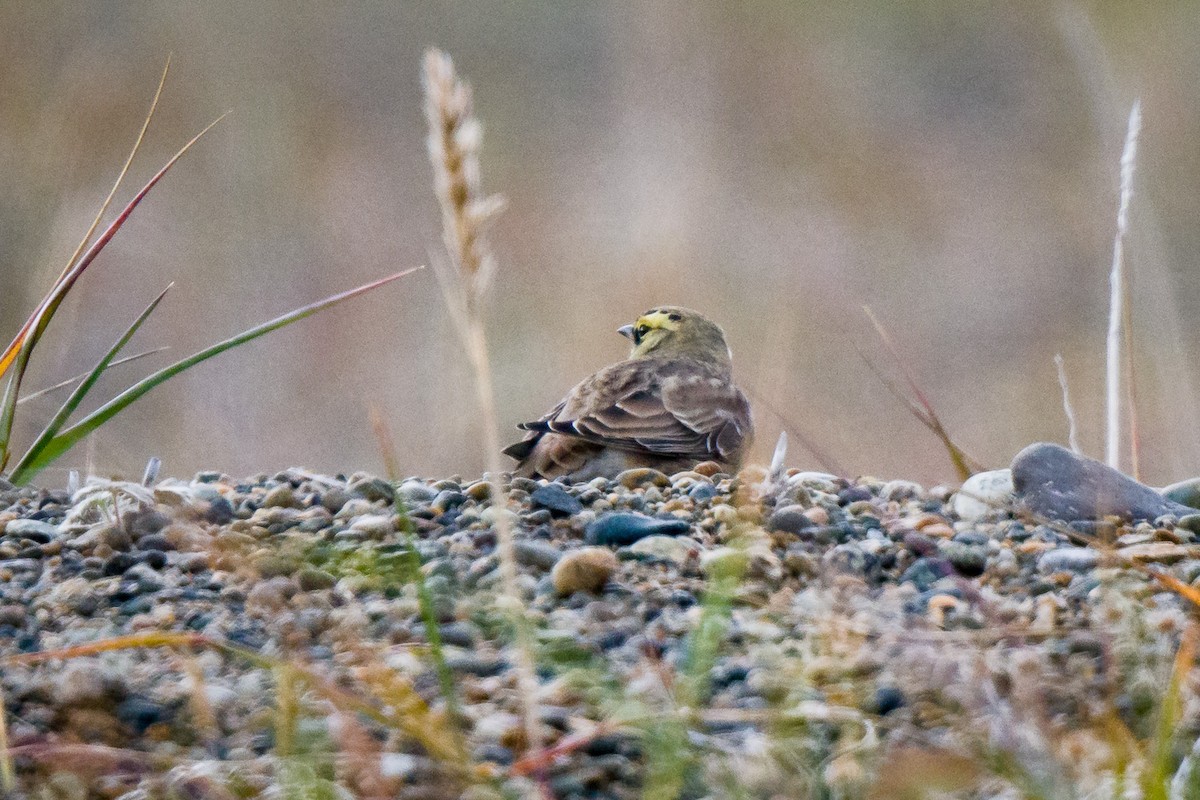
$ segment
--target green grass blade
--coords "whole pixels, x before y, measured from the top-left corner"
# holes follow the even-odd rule
[[[26,482],[81,440],[128,406],[170,378],[217,355],[332,306],[410,274],[424,267],[416,267],[386,277],[295,310],[200,351],[189,357],[156,372],[130,387],[90,414],[52,438],[37,456],[13,471],[9,479],[18,484]]]
[[[18,400],[18,406],[33,401],[57,391],[72,386],[88,376],[89,372],[84,372],[36,391],[21,396]],[[170,350],[168,346],[160,346],[112,361],[109,365],[109,368],[125,365]]]
[[[134,321],[66,399],[56,414],[45,427],[31,446],[14,468],[14,474],[21,473],[26,465],[37,460],[40,454],[55,437],[117,355],[125,346],[162,300],[173,285],[172,283],[158,295]]]

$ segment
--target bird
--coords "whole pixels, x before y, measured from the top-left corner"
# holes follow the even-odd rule
[[[677,306],[660,306],[643,313],[635,322],[616,331],[633,342],[629,357],[596,372],[576,385],[555,407],[539,419],[516,426],[528,432],[525,438],[502,451],[518,461],[513,476],[584,482],[600,477],[610,478],[627,469],[646,466],[670,474],[690,469],[704,461],[716,461],[724,471],[737,471],[753,438],[752,410],[746,396],[732,381],[732,355],[721,328],[698,312]]]

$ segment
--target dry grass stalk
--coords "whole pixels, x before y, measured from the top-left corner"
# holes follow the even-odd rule
[[[756,407],[764,408],[778,419],[783,425],[786,432],[790,433],[813,458],[821,469],[838,476],[847,477],[849,473],[831,454],[827,449],[820,445],[810,433],[801,427],[792,419],[781,411],[778,406],[752,387],[747,385],[742,385],[743,390],[753,398]]]
[[[1137,148],[1141,124],[1140,100],[1136,100],[1131,109],[1120,166],[1121,177],[1117,223],[1110,274],[1110,300],[1106,354],[1106,464],[1119,470],[1121,377],[1121,351],[1123,341],[1128,346],[1132,341],[1132,333],[1126,329],[1123,339],[1122,329],[1129,318],[1126,311],[1130,285],[1124,267],[1124,241],[1128,228],[1129,209],[1132,197]]]
[[[1064,411],[1068,424],[1068,439],[1071,450],[1076,454],[1083,455],[1078,440],[1077,420],[1070,400],[1068,383],[1064,360],[1061,353],[1057,353],[1054,358],[1059,384],[1061,389]]]
[[[869,306],[864,305],[863,310],[876,331],[885,347],[902,373],[914,399],[907,397],[860,348],[856,349],[867,365],[885,385],[891,393],[907,405],[911,413],[941,441],[955,468],[960,480],[964,481],[973,474],[983,469],[982,464],[965,452],[949,435],[928,398],[921,389],[887,330],[875,315]]]
[[[15,774],[8,741],[6,716],[7,712],[2,689],[0,689],[0,790],[7,794],[13,790],[15,783]]]
[[[485,228],[505,206],[502,198],[486,196],[481,189],[479,157],[483,129],[473,112],[470,86],[457,78],[451,58],[437,49],[428,50],[424,62],[425,111],[429,127],[427,144],[435,178],[435,189],[442,211],[444,239],[452,265],[436,269],[446,300],[473,367],[491,491],[500,560],[504,611],[511,617],[516,637],[516,667],[528,749],[539,749],[540,741],[535,697],[537,688],[531,633],[523,616],[524,608],[517,590],[517,568],[507,494],[499,478],[504,469],[482,306],[485,292],[495,271],[495,260],[486,245]]]

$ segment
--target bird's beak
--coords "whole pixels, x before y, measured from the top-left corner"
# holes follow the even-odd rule
[[[634,339],[634,327],[631,323],[617,328],[617,332],[621,335],[632,340]]]

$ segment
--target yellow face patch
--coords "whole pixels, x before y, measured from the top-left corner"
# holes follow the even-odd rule
[[[641,345],[646,336],[657,330],[664,330],[671,331],[677,329],[682,318],[680,314],[659,309],[651,309],[639,318],[635,324],[632,337],[635,345]]]

